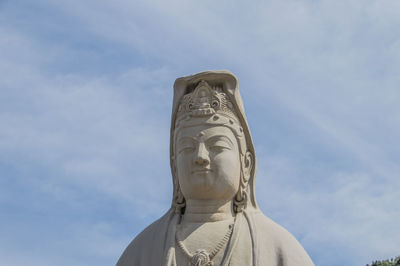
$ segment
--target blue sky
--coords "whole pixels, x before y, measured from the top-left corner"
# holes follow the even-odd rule
[[[400,189],[400,2],[396,0],[341,1],[279,0],[246,2],[222,1],[128,1],[119,0],[18,1],[2,0],[0,7],[0,265],[61,266],[114,265],[123,250],[135,235],[169,209],[172,191],[168,154],[172,86],[175,78],[209,69],[227,69],[237,74],[258,157],[257,194],[259,204],[264,213],[285,227],[297,237],[317,265],[364,265],[374,260],[400,255]]]

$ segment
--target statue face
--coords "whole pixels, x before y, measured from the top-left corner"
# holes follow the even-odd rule
[[[235,195],[239,189],[240,177],[240,160],[238,144],[236,138],[233,133],[229,128],[222,126],[199,125],[180,129],[177,136],[175,149],[176,153],[176,168],[181,190],[186,200],[194,199],[195,200],[231,200]]]

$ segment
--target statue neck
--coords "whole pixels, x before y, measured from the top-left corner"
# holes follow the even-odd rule
[[[185,223],[192,223],[213,222],[226,220],[233,219],[235,216],[232,206],[232,200],[186,200],[186,207],[182,222]]]

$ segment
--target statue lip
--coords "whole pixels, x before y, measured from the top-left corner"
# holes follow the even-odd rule
[[[191,171],[192,175],[194,173],[207,173],[213,171],[209,168],[201,168],[197,169]]]

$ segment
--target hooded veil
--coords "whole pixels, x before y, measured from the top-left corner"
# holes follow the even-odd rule
[[[255,150],[246,117],[244,111],[243,103],[238,88],[238,80],[234,74],[228,71],[220,70],[218,71],[207,71],[176,79],[174,86],[174,96],[173,100],[171,124],[170,139],[170,158],[173,182],[174,186],[174,192],[172,206],[173,208],[175,203],[174,200],[179,196],[175,194],[179,191],[177,177],[174,170],[173,155],[174,157],[174,148],[173,150],[174,142],[175,123],[179,105],[182,97],[194,89],[200,81],[204,80],[211,84],[217,84],[221,86],[223,91],[228,97],[233,106],[236,115],[239,120],[240,125],[243,129],[247,150],[252,154],[253,162],[248,185],[248,189],[247,208],[258,209],[255,194],[256,161]]]

